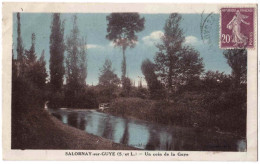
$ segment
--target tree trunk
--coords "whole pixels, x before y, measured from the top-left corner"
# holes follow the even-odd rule
[[[125,53],[126,47],[123,46],[123,54],[122,67],[121,66],[122,72],[122,78],[121,76],[122,82],[126,76],[126,58]]]
[[[173,65],[172,60],[170,60],[169,70],[168,79],[168,85],[169,91],[172,91],[172,63]]]

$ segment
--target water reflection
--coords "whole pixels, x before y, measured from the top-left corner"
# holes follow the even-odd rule
[[[150,135],[148,143],[146,145],[145,149],[150,150],[156,150],[160,149],[160,139],[159,135],[155,129],[150,129],[149,133],[150,131],[149,137]]]
[[[121,143],[128,145],[129,136],[128,125],[129,124],[127,119],[125,120],[124,121],[124,126],[125,124],[124,128],[124,132],[120,142]]]
[[[236,138],[232,136],[228,135],[219,134],[215,132],[199,131],[193,128],[172,127],[168,127],[164,125],[160,125],[154,124],[144,121],[140,121],[131,119],[127,119],[106,114],[98,112],[94,110],[80,110],[58,109],[54,110],[52,109],[48,109],[53,115],[64,123],[92,134],[100,136],[111,140],[114,142],[136,147],[141,149],[152,150],[183,150],[190,151],[194,150],[199,151],[246,151],[246,141],[241,139]]]

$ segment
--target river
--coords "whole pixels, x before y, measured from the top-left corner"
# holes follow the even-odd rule
[[[48,109],[49,112],[64,123],[89,133],[109,139],[116,143],[120,143],[141,149],[150,150],[171,150],[194,151],[246,151],[246,142],[244,139],[240,139],[231,135],[221,134],[211,131],[193,128],[169,126],[156,124],[145,121],[133,119],[124,118],[104,113],[99,112],[95,110],[79,110],[62,108],[60,109]]]

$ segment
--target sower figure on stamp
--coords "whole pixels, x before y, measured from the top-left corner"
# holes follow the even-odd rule
[[[240,32],[241,25],[240,27],[241,22],[247,25],[250,25],[250,23],[246,22],[244,19],[248,18],[248,16],[241,14],[239,10],[238,11],[237,9],[236,14],[231,21],[227,24],[227,28],[231,30],[232,30],[232,35],[233,37],[232,42],[235,43],[234,46],[238,47],[238,44],[244,44],[242,45],[246,46],[248,38],[249,37],[247,37],[243,34]]]

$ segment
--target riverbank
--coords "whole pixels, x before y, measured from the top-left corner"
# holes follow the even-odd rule
[[[194,111],[187,109],[184,105],[182,106],[164,101],[160,101],[152,100],[137,98],[118,98],[111,103],[110,108],[103,112],[111,114],[118,116],[137,119],[143,120],[156,123],[170,125],[186,127],[193,127],[195,123],[197,125],[201,125],[199,126],[204,128],[206,119],[205,120],[206,115],[206,111],[201,111],[201,109],[194,109]]]
[[[17,119],[13,121],[12,129],[14,133],[12,133],[12,149],[63,149],[86,150],[136,150],[136,148],[131,147],[121,144],[114,143],[107,139],[98,136],[92,135],[78,129],[69,126],[64,124],[46,111],[39,110],[37,111],[32,111],[28,113],[20,115],[20,120]]]
[[[210,110],[204,107],[201,102],[203,102],[200,95],[194,95],[190,94],[184,98],[180,96],[180,100],[173,102],[150,100],[138,98],[119,98],[114,100],[111,104],[109,109],[102,111],[106,113],[127,118],[131,118],[143,120],[159,124],[163,124],[171,126],[192,127],[198,129],[203,129],[209,131],[214,131],[223,134],[227,134],[239,137],[240,138],[245,138],[245,133],[243,133],[243,129],[240,125],[243,120],[240,122],[241,114],[232,110],[234,109],[227,110],[217,115],[210,113]]]

